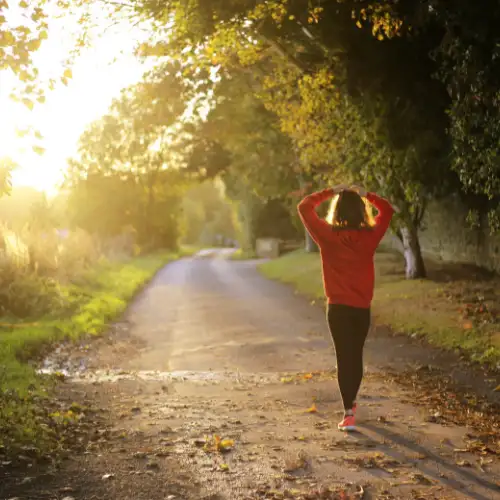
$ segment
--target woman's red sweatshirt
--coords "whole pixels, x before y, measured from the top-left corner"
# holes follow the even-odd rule
[[[373,297],[374,285],[374,253],[389,225],[394,212],[393,208],[389,202],[373,193],[368,193],[366,197],[371,204],[377,209],[378,213],[375,219],[375,225],[372,230],[336,230],[316,213],[317,206],[334,196],[334,189],[328,189],[306,196],[298,206],[299,214],[306,228],[319,247],[321,254],[324,289],[329,304],[342,304],[354,307],[369,308]]]

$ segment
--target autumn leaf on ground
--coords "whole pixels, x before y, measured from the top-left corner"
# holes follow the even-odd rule
[[[228,439],[223,439],[219,436],[215,435],[212,439],[207,439],[203,447],[206,452],[210,452],[210,451],[223,453],[231,451],[234,445],[234,440]]]
[[[283,377],[279,380],[283,383],[289,383],[293,382],[293,378],[291,377]]]
[[[312,373],[308,373],[304,375],[303,378],[307,380],[309,380],[313,378],[313,374]]]
[[[304,469],[308,466],[308,462],[307,455],[303,451],[299,451],[296,455],[289,455],[285,458],[285,462],[284,466],[283,471],[287,473],[291,473],[296,471],[300,469]]]
[[[318,410],[315,403],[313,403],[311,407],[306,410],[307,413],[317,413],[318,411]]]
[[[462,326],[465,330],[469,330],[473,328],[473,325],[471,321],[465,321]]]
[[[229,470],[229,466],[226,464],[222,464],[221,463],[220,468],[223,471],[227,471]]]
[[[232,449],[234,445],[234,441],[230,439],[223,439],[218,442],[217,447],[218,451],[222,452],[226,452],[231,450]]]
[[[422,474],[418,473],[413,473],[409,475],[412,481],[413,482],[408,484],[417,484],[432,485],[432,481]]]

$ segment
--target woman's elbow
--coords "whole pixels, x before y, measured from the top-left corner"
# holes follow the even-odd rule
[[[307,212],[308,203],[304,200],[299,203],[297,207],[297,210],[300,215],[302,215]]]

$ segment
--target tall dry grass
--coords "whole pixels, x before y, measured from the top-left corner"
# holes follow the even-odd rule
[[[62,231],[54,229],[42,230],[27,226],[17,232],[4,226],[0,226],[0,316],[20,319],[40,316],[58,311],[66,305],[67,294],[60,287],[69,284],[83,275],[85,271],[99,263],[126,258],[137,252],[131,232],[105,241],[82,230]]]

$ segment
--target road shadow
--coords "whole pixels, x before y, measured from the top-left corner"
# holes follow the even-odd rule
[[[428,448],[417,443],[392,430],[385,427],[369,423],[363,423],[358,434],[363,435],[362,429],[368,430],[381,437],[387,443],[391,442],[396,445],[412,451],[412,452],[426,456],[427,461],[415,461],[414,466],[423,474],[430,477],[439,483],[453,489],[458,493],[467,495],[470,498],[476,500],[490,500],[499,494],[500,490],[497,484],[481,477],[473,472],[458,466],[450,462],[441,456],[435,453]],[[445,471],[452,473],[470,484],[465,484],[453,478],[448,477],[444,478],[440,475]],[[403,459],[398,452],[388,447],[385,453],[397,460]],[[491,492],[491,495],[486,495],[470,489],[476,485]],[[436,469],[425,463],[429,461],[436,465],[441,472],[436,472]]]

